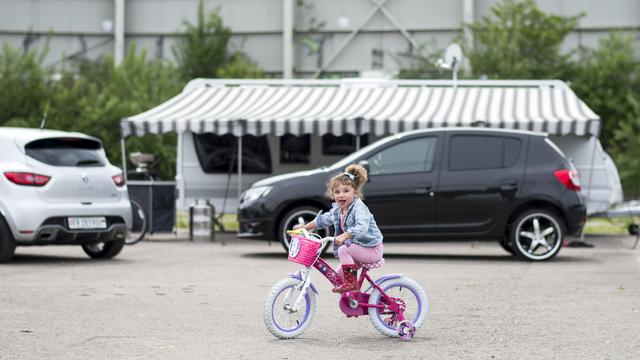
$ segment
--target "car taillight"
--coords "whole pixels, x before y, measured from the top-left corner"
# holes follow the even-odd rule
[[[31,173],[21,172],[5,172],[4,174],[7,179],[12,182],[19,185],[31,186],[35,186],[40,187],[46,185],[51,178],[51,177],[43,175]]]
[[[563,170],[558,170],[554,172],[555,177],[562,183],[562,185],[569,189],[574,191],[579,192],[581,188],[578,174],[576,170],[572,170],[562,169]]]
[[[114,176],[112,176],[113,181],[116,186],[120,187],[124,186],[125,182],[125,180],[123,175],[122,173]]]

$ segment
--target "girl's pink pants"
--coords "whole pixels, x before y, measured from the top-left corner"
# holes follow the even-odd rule
[[[351,244],[348,248],[345,244],[338,248],[338,257],[341,264],[354,264],[356,261],[362,263],[373,263],[379,261],[383,255],[383,244],[379,244],[373,247],[364,247],[357,244]],[[338,274],[342,277],[342,267],[340,266],[337,270]]]

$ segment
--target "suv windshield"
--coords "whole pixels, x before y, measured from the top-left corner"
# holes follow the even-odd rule
[[[46,164],[54,166],[69,166],[86,167],[105,166],[105,160],[102,151],[102,146],[98,141],[80,138],[50,138],[37,140],[29,143],[25,146],[26,155]]]

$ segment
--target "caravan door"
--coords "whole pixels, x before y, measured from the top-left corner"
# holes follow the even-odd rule
[[[366,158],[369,163],[369,183],[365,185],[365,202],[375,217],[377,223],[383,234],[390,236],[398,235],[407,236],[416,236],[435,232],[436,228],[435,199],[434,192],[436,191],[438,176],[438,163],[440,143],[440,135],[431,135],[404,139],[392,143]]]

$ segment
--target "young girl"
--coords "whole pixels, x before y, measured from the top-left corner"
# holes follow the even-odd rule
[[[360,165],[349,165],[344,172],[333,176],[328,182],[326,196],[335,200],[329,212],[325,213],[320,212],[314,220],[304,225],[297,225],[293,228],[303,227],[308,230],[323,229],[333,225],[335,230],[334,251],[340,261],[342,267],[337,271],[344,279],[343,284],[333,289],[333,292],[343,293],[349,291],[357,290],[357,268],[355,261],[362,263],[375,263],[381,260],[383,254],[382,235],[371,213],[362,200],[363,196],[362,191],[363,186],[367,181],[367,171]]]

